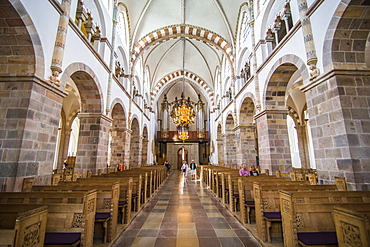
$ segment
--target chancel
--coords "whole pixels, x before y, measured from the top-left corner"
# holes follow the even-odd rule
[[[0,245],[13,246],[269,246],[369,246],[370,134],[370,2],[364,0],[95,0],[0,0]],[[184,163],[190,171],[181,169]]]

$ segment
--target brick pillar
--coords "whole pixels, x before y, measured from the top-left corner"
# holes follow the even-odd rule
[[[246,163],[248,167],[253,166],[251,165],[256,165],[256,155],[255,134],[255,127],[254,125],[251,125],[247,126],[239,126],[240,134],[240,146],[241,146],[240,150],[241,156],[241,160],[238,164]]]
[[[345,177],[349,190],[370,190],[370,172],[369,168],[370,160],[369,143],[370,137],[370,118],[369,114],[370,102],[369,90],[370,92],[369,76],[343,75],[337,75],[328,80],[307,91],[306,94],[315,155],[316,165],[318,172],[320,182],[327,184],[332,184],[335,176]]]
[[[142,165],[142,160],[143,148],[143,144],[144,138],[143,136],[139,136],[139,140],[138,147],[139,145],[138,150],[139,148],[138,156],[137,161],[138,159],[138,164],[137,164],[140,168]]]
[[[109,138],[109,131],[112,120],[101,114],[87,113],[81,113],[77,116],[80,118],[80,129],[76,161],[76,167],[77,171],[85,173],[89,170],[96,174],[98,169],[105,169],[107,165],[108,146]]]
[[[54,155],[56,144],[62,102],[65,95],[62,91],[47,85],[35,78],[30,77],[21,81],[14,81],[14,77],[5,82],[5,77],[0,84],[0,92],[2,96],[0,100],[0,143],[1,147],[0,152],[0,182],[2,185],[1,191],[20,191],[23,178],[34,176],[36,184],[50,184]]]
[[[224,147],[224,137],[222,134],[221,137],[220,135],[216,141],[217,141],[218,160],[218,165],[224,165],[224,156],[225,152]]]
[[[149,144],[147,137],[144,137],[142,141],[142,154],[141,158],[142,162],[141,161],[141,166],[147,166],[148,162],[148,142]]]
[[[111,151],[111,166],[116,166],[120,163],[124,164],[125,154],[125,142],[126,132],[126,128],[119,128],[115,127],[112,131]]]
[[[259,152],[260,164],[261,170],[268,169],[274,174],[278,169],[282,172],[290,172],[292,168],[291,162],[291,158],[287,126],[287,118],[288,110],[266,110],[256,115],[256,125],[258,129]]]
[[[126,129],[125,133],[125,137],[124,150],[125,150],[124,163],[125,169],[129,169],[130,167],[130,158],[131,150],[130,152],[131,142],[131,138],[132,130]]]
[[[230,167],[232,167],[236,165],[236,136],[234,131],[230,130],[225,134],[224,145],[225,147],[226,161],[225,163]]]
[[[242,162],[242,156],[243,156],[242,152],[241,135],[241,131],[240,126],[238,126],[234,129],[235,131],[235,139],[236,147],[235,162],[235,166],[240,166]]]

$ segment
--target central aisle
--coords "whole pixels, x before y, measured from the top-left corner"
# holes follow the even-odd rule
[[[255,238],[244,227],[214,196],[209,193],[202,182],[198,180],[191,180],[191,177],[185,178],[180,171],[175,170],[159,189],[155,195],[120,236],[113,246],[115,247],[130,246],[160,247],[167,246],[171,247],[200,246],[210,246],[214,247],[221,246],[227,247],[236,246],[249,246],[247,247],[261,246]]]

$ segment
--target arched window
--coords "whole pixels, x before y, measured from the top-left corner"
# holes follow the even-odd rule
[[[70,139],[68,147],[68,156],[75,156],[77,152],[78,142],[79,133],[80,125],[80,120],[77,116],[73,121],[71,128],[72,130],[70,135]]]
[[[246,46],[247,42],[247,39],[250,34],[251,28],[249,24],[250,20],[249,14],[245,11],[244,13],[243,11],[243,16],[241,28],[240,33],[240,40],[239,38],[240,47],[242,47]]]
[[[295,124],[293,119],[291,118],[293,117],[288,116],[287,118],[288,132],[290,147],[292,163],[292,166],[296,168],[301,168],[301,163],[298,144],[298,139],[297,132],[295,128]]]

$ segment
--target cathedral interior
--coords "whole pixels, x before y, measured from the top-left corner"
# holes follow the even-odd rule
[[[1,1],[1,109],[2,119],[0,180],[5,191],[18,190],[23,177],[35,176],[38,183],[48,183],[53,169],[61,168],[65,159],[70,156],[76,157],[76,169],[93,172],[123,163],[125,168],[163,163],[166,159],[177,168],[183,159],[194,160],[198,163],[237,167],[244,163],[273,171],[289,172],[294,167],[317,169],[320,182],[324,184],[332,182],[335,176],[345,176],[352,190],[369,189],[369,148],[370,144],[368,67],[369,63],[368,18],[368,3],[364,1],[235,1],[231,3],[207,1],[196,3],[192,1],[65,1],[52,0],[32,2],[22,1]],[[171,116],[176,100],[180,98],[189,99],[194,111],[191,125],[186,125],[187,139],[180,139],[178,129]]]
[[[255,166],[261,172],[288,174],[295,169],[311,169],[316,170],[318,185],[333,185],[336,177],[345,178],[349,191],[369,191],[370,185],[370,2],[365,0],[152,0],[0,0],[0,174],[1,192],[20,192],[26,178],[33,178],[35,185],[52,185],[53,174],[67,163],[76,173],[97,175],[119,167],[125,170],[149,167],[169,161],[172,171],[179,171],[184,160],[190,163],[193,159],[199,167],[209,165],[238,170],[244,162],[248,167]]]

